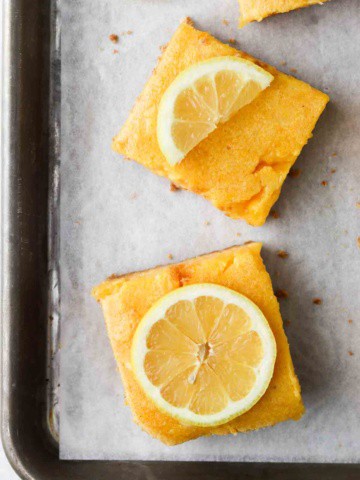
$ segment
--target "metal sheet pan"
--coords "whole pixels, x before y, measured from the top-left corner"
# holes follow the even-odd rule
[[[202,479],[241,478],[268,479],[356,479],[360,477],[360,465],[303,464],[287,464],[143,462],[60,462],[58,455],[56,411],[57,393],[57,340],[58,326],[57,307],[60,300],[58,295],[55,263],[57,244],[58,140],[59,121],[56,107],[60,100],[59,81],[58,19],[55,0],[7,0],[4,4],[4,48],[2,141],[2,278],[1,307],[2,329],[2,437],[9,460],[21,478],[31,480],[108,479],[133,478],[180,479],[191,478]]]

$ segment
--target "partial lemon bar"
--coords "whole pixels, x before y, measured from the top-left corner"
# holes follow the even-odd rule
[[[286,336],[284,331],[278,303],[273,291],[270,277],[265,268],[260,255],[261,243],[252,243],[247,245],[234,247],[221,251],[191,259],[180,263],[118,277],[112,277],[93,289],[93,295],[101,304],[106,323],[108,334],[124,385],[126,400],[132,411],[135,422],[151,435],[168,445],[175,445],[205,435],[222,435],[231,433],[244,432],[270,426],[289,419],[298,420],[304,412],[299,382],[295,373]],[[157,301],[165,295],[180,287],[198,283],[211,283],[227,287],[247,297],[257,305],[265,316],[276,340],[277,354],[273,375],[268,388],[262,397],[249,411],[225,424],[217,427],[200,427],[185,425],[158,409],[154,403],[146,396],[136,379],[131,364],[131,349],[133,337],[137,327],[142,318]]]
[[[253,21],[261,21],[265,18],[277,14],[282,13],[316,4],[322,4],[330,0],[239,0],[241,17],[240,18],[240,27],[242,27]]]
[[[181,24],[170,41],[125,124],[113,141],[113,149],[128,158],[135,160],[157,174],[166,177],[175,185],[201,195],[210,201],[218,208],[234,219],[245,219],[250,225],[259,226],[264,223],[273,205],[279,196],[282,185],[290,169],[310,137],[317,121],[328,101],[328,96],[301,81],[282,73],[242,52],[222,43],[207,33],[196,30],[187,20]],[[160,101],[164,93],[179,73],[195,63],[219,56],[234,56],[241,57],[256,63],[272,74],[274,78],[270,86],[248,105],[244,107],[228,121],[220,126],[188,153],[180,164],[171,167],[161,151],[157,139],[157,118]]]

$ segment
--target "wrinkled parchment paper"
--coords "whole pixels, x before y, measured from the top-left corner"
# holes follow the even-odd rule
[[[252,24],[241,31],[237,30],[238,9],[236,0],[62,0],[62,98],[61,233],[61,458],[66,459],[133,459],[327,462],[355,462],[360,460],[360,392],[359,388],[360,328],[359,308],[360,252],[357,242],[360,231],[359,187],[360,179],[360,6],[358,0],[341,0],[268,19],[260,24]],[[91,288],[112,273],[125,273],[169,262],[167,254],[173,254],[174,262],[250,240],[264,241],[263,256],[276,288],[285,288],[290,296],[280,304],[297,372],[301,381],[307,413],[299,423],[288,422],[261,431],[233,436],[199,439],[177,447],[166,447],[143,432],[132,422],[130,409],[124,405],[122,386],[106,334],[101,310],[90,295]],[[229,219],[200,197],[185,191],[169,192],[169,181],[154,175],[135,163],[125,161],[110,149],[111,140],[125,120],[160,54],[159,47],[168,41],[179,23],[186,16],[192,17],[198,28],[208,30],[224,41],[235,38],[238,47],[306,81],[328,93],[332,99],[316,128],[314,136],[295,165],[303,171],[298,178],[288,178],[275,208],[281,218],[269,218],[264,228],[251,228],[243,222]],[[281,248],[289,253],[289,259],[281,259],[275,254]],[[107,38],[114,33],[119,35],[119,43],[115,45]],[[314,296],[322,299],[322,305],[313,305]]]

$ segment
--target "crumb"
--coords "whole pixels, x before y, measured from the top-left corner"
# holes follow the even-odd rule
[[[78,220],[74,222],[76,225],[80,225],[82,223]]]
[[[160,49],[163,54],[166,49],[168,45],[168,43],[165,44],[160,46]]]
[[[231,146],[229,145],[227,145],[226,148],[227,150],[231,150]]]
[[[322,187],[323,186],[327,186],[328,184],[328,182],[324,180],[324,181],[321,182]]]
[[[254,242],[251,240],[247,240],[249,241],[244,242],[244,245],[252,244]]]
[[[360,237],[357,237],[357,245],[360,249]]]
[[[289,172],[289,176],[292,178],[296,178],[300,176],[302,172],[302,170],[300,169],[291,168]]]
[[[172,260],[174,258],[172,254],[168,253],[170,254],[167,255],[168,259]]]
[[[285,61],[283,61],[281,62],[280,63],[281,66],[286,66],[287,64],[287,62]]]
[[[133,34],[133,31],[131,30],[127,30],[129,31],[124,31],[120,33],[120,36],[131,35]]]
[[[279,213],[275,210],[271,210],[270,213],[270,214],[274,219],[278,219],[280,217]]]
[[[131,193],[130,199],[132,200],[137,198],[138,196],[138,194],[137,193],[133,193],[132,195]]]
[[[230,25],[229,24],[229,20],[228,22],[226,19],[223,19],[222,23],[226,26]]]
[[[330,173],[332,174],[336,173],[337,170],[334,168],[332,169],[331,169]]]
[[[228,42],[231,44],[235,44],[236,42],[236,40],[234,38],[230,38]]]
[[[289,326],[291,323],[291,321],[289,320],[285,320],[284,323],[285,326]]]
[[[322,303],[322,299],[318,298],[313,298],[312,303],[313,301],[313,304],[317,305],[321,305]]]
[[[209,226],[210,224],[210,222],[209,221],[205,221],[204,224],[205,226]]]
[[[280,274],[277,270],[275,273],[276,278],[277,277],[281,276],[280,275]]]
[[[298,71],[298,70],[294,68],[290,68],[290,72],[294,73],[295,75]]]
[[[109,40],[113,43],[118,43],[119,40],[119,36],[115,34],[111,34],[110,36],[109,34]]]
[[[356,205],[357,208],[360,208],[360,202],[357,202]]]
[[[352,324],[353,322],[352,318],[351,320],[350,318],[348,321],[349,324]]]
[[[349,356],[353,356],[354,355],[353,351],[348,350],[350,351],[348,351]]]
[[[332,156],[333,157],[337,157],[337,153],[332,153],[331,157]]]
[[[207,37],[203,37],[201,40],[201,43],[205,45],[209,44],[209,39]]]
[[[113,54],[118,54],[119,52],[119,50],[115,49],[113,50]]]
[[[280,250],[277,252],[277,256],[280,258],[284,259],[288,258],[289,254],[285,251],[284,250]]]
[[[171,192],[175,192],[175,191],[179,190],[179,186],[178,188],[174,183],[170,183],[170,190]]]
[[[116,274],[112,274],[106,278],[108,279],[106,280],[114,280],[120,277]]]
[[[289,297],[287,296],[289,296],[287,291],[283,289],[279,289],[275,291],[275,296],[279,299],[285,299]]]
[[[239,237],[241,236],[241,233],[236,233],[236,236]]]

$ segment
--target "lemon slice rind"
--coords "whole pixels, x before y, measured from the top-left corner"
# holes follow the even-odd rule
[[[254,63],[245,59],[233,56],[223,56],[197,63],[188,68],[179,74],[166,90],[160,102],[157,121],[157,136],[159,145],[162,152],[170,165],[175,165],[181,162],[188,152],[180,150],[176,145],[172,135],[172,127],[174,123],[180,120],[175,119],[174,110],[176,100],[179,94],[188,88],[192,88],[197,81],[204,77],[214,78],[216,74],[222,71],[231,71],[237,73],[241,76],[245,83],[253,81],[263,90],[269,86],[274,77],[268,72]],[[217,128],[218,124],[223,122],[219,119],[215,122],[209,122],[208,135]],[[240,106],[241,108],[252,101],[255,97]],[[235,104],[236,98],[233,99]]]

